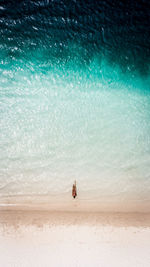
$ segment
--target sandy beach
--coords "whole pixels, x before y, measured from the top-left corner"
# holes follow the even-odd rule
[[[1,266],[5,267],[50,266],[99,266],[104,267],[111,266],[128,267],[132,266],[139,267],[137,266],[148,267],[150,264],[150,214],[143,213],[118,213],[74,212],[60,212],[25,210],[20,211],[10,207],[9,210],[0,209],[0,252]]]

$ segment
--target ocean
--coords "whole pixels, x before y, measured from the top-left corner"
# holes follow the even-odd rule
[[[56,209],[64,209],[66,204],[73,208],[75,203],[87,210],[134,211],[145,212],[150,211],[150,31],[150,4],[147,0],[139,1],[88,1],[65,0],[41,1],[24,1],[1,1],[0,6],[0,205],[40,205],[43,209],[46,205],[58,203]],[[72,185],[75,179],[77,183],[78,197],[73,201],[71,194]]]

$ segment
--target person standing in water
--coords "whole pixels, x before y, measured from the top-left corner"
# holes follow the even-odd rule
[[[74,199],[77,195],[76,181],[75,181],[72,187],[72,196]]]

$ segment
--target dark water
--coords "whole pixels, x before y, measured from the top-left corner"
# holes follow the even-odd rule
[[[0,158],[0,196],[7,198],[21,196],[35,196],[63,195],[70,197],[70,190],[73,180],[77,180],[80,190],[79,199],[84,200],[99,201],[108,207],[114,201],[117,210],[120,202],[125,204],[127,200],[134,209],[149,209],[150,197],[150,75],[150,1],[129,1],[125,3],[116,1],[46,1],[0,1],[0,8],[0,120],[1,133],[0,140],[1,149]]]
[[[117,1],[16,1],[1,1],[0,11],[1,57],[5,66],[9,63],[13,67],[22,61],[30,61],[33,55],[36,60],[36,64],[40,64],[40,70],[43,72],[55,64],[64,66],[69,60],[74,60],[76,64],[80,65],[84,67],[92,61],[94,56],[98,57],[100,67],[103,56],[111,65],[119,64],[120,68],[125,72],[138,72],[142,75],[146,75],[149,73],[150,53],[150,5],[149,1],[127,1],[124,3]],[[45,63],[49,64],[46,68]]]

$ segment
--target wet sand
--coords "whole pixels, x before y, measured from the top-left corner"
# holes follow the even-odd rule
[[[10,207],[6,210],[0,210],[0,252],[1,266],[6,267],[45,266],[99,266],[104,267],[108,266],[131,267],[137,266],[150,267],[150,214],[143,213],[119,213],[73,212],[56,212],[36,210],[18,210]]]

